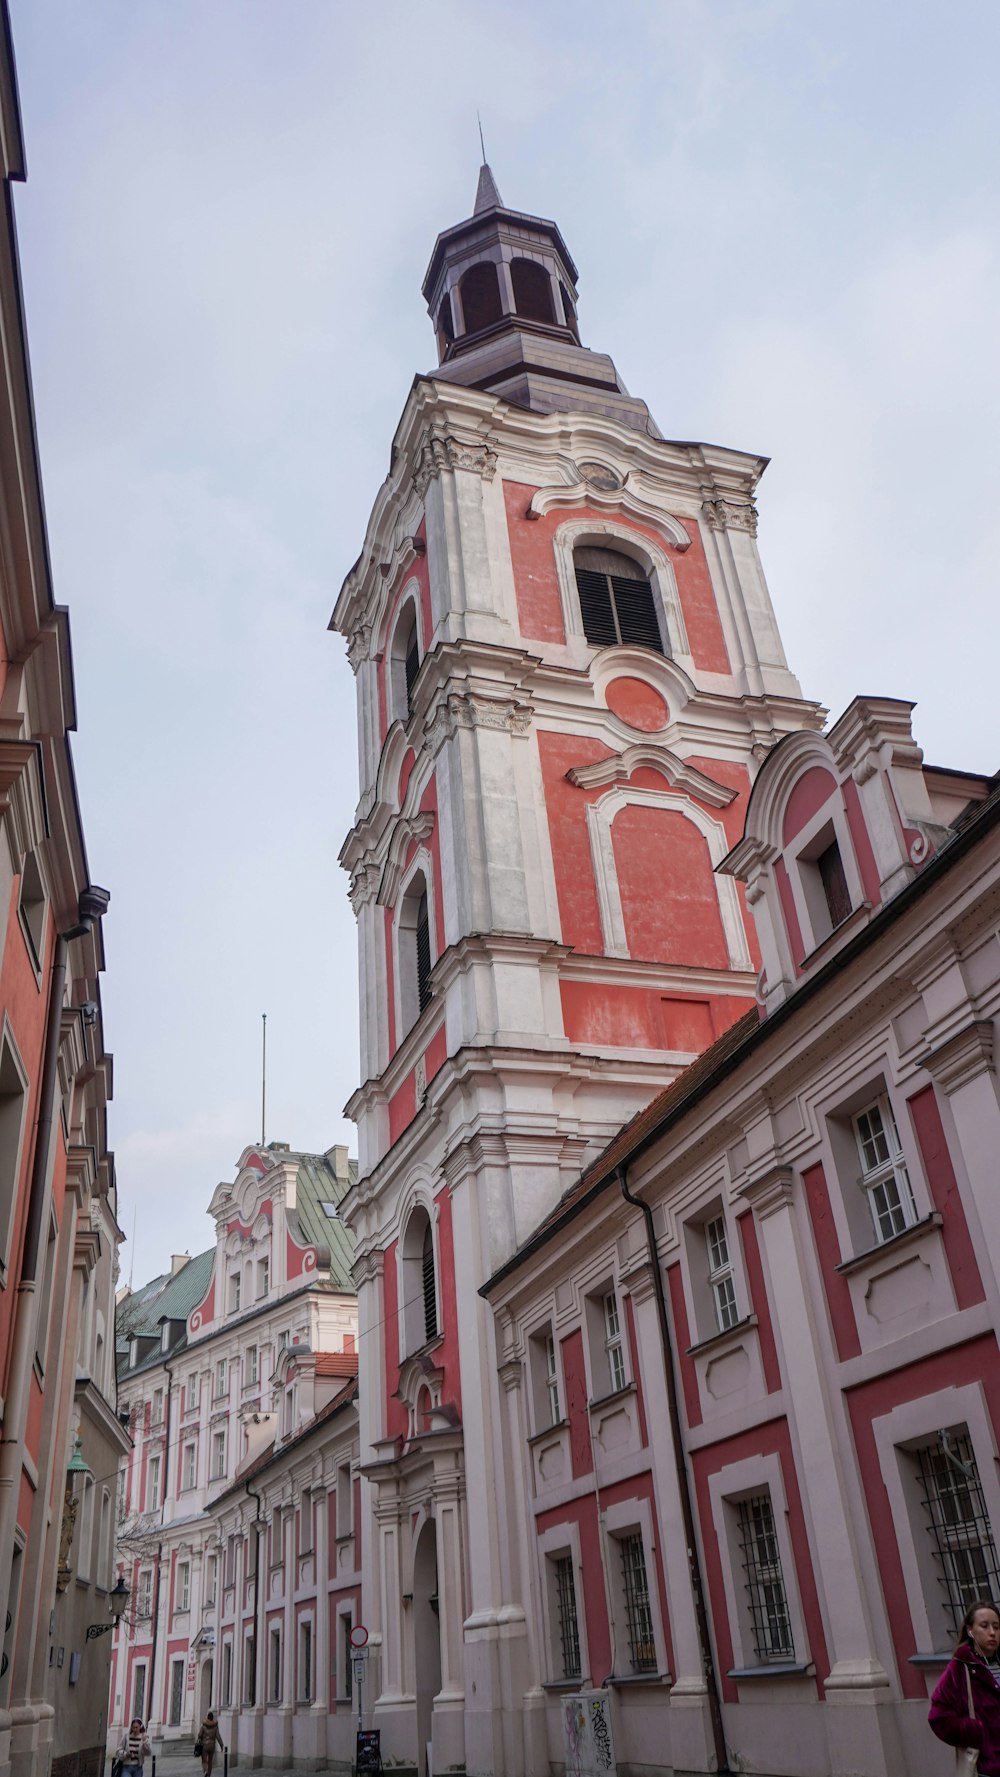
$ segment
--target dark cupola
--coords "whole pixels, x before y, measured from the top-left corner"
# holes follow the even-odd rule
[[[630,426],[660,437],[644,403],[630,398],[610,358],[580,345],[577,317],[577,270],[555,222],[504,207],[491,168],[484,163],[480,170],[472,217],[438,235],[422,288],[436,332],[439,362],[435,377],[501,395],[511,403],[542,412],[590,410],[603,412]]]

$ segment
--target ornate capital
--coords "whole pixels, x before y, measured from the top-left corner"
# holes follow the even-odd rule
[[[470,693],[451,693],[438,707],[425,733],[426,743],[435,755],[444,743],[460,729],[480,728],[508,732],[516,736],[524,736],[531,729],[532,713],[530,706],[510,698],[492,698]]]
[[[413,473],[413,485],[418,497],[423,499],[432,480],[446,470],[478,473],[484,481],[492,481],[496,472],[498,458],[496,452],[484,445],[466,444],[452,436],[433,435],[425,441],[419,451]]]
[[[976,1020],[928,1051],[924,1058],[924,1065],[933,1078],[941,1084],[949,1095],[980,1075],[992,1072],[994,1064],[994,1029],[990,1020]]]
[[[790,1167],[776,1164],[745,1181],[739,1193],[751,1204],[758,1221],[762,1221],[792,1204],[795,1190],[795,1175]]]
[[[703,500],[702,515],[713,530],[741,530],[756,538],[758,515],[757,510],[752,500],[738,502],[717,495]]]
[[[370,653],[372,633],[372,626],[370,622],[361,622],[351,631],[347,639],[347,655],[353,672],[357,674],[360,666]]]
[[[360,912],[361,908],[373,899],[377,891],[381,873],[377,865],[369,861],[362,861],[351,874],[349,892],[349,898],[356,917]]]

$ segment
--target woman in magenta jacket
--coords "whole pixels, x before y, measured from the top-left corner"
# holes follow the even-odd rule
[[[983,1599],[972,1602],[964,1618],[956,1650],[933,1694],[928,1723],[939,1738],[951,1746],[979,1749],[979,1777],[1000,1777],[1000,1615],[993,1604]],[[969,1711],[969,1683],[971,1687],[974,1715]]]

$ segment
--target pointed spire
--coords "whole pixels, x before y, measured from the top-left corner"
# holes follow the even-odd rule
[[[490,167],[484,162],[480,169],[473,214],[477,215],[495,208],[503,208],[503,204]]]

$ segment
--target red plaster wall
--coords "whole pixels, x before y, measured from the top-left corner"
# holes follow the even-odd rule
[[[769,1393],[776,1393],[781,1388],[781,1377],[760,1253],[756,1222],[751,1211],[737,1217],[752,1310],[758,1318],[758,1333],[765,1384]]]
[[[825,1292],[830,1320],[840,1361],[859,1355],[861,1347],[853,1305],[847,1279],[836,1271],[842,1257],[823,1166],[819,1162],[803,1172],[803,1185]]]
[[[908,1107],[921,1154],[934,1206],[943,1216],[942,1239],[955,1293],[958,1308],[963,1309],[984,1300],[985,1293],[933,1086],[929,1085],[908,1099]]]
[[[632,958],[725,970],[729,961],[719,908],[717,889],[706,839],[688,819],[672,809],[625,806],[613,821],[612,838],[628,946]]]
[[[592,1472],[593,1467],[588,1408],[588,1393],[582,1331],[577,1329],[561,1341],[561,1351],[566,1400],[566,1412],[570,1427],[571,1462],[573,1479],[577,1479]]]
[[[666,1276],[672,1313],[676,1355],[680,1372],[685,1415],[689,1426],[694,1427],[702,1424],[702,1412],[696,1370],[688,1351],[691,1341],[680,1263],[675,1263],[667,1269]]]
[[[787,845],[830,798],[837,789],[837,783],[831,772],[822,767],[815,766],[806,770],[794,785],[788,797],[783,818],[782,835],[783,844]]]
[[[652,733],[660,732],[669,722],[668,706],[659,692],[645,681],[629,675],[622,675],[607,684],[605,695],[608,708],[624,722],[637,731]]]
[[[639,1360],[639,1351],[635,1325],[634,1306],[631,1294],[624,1296],[627,1335],[630,1357],[630,1367],[636,1390],[637,1407],[642,1448],[646,1448],[648,1444],[648,1434],[642,1377]]]

